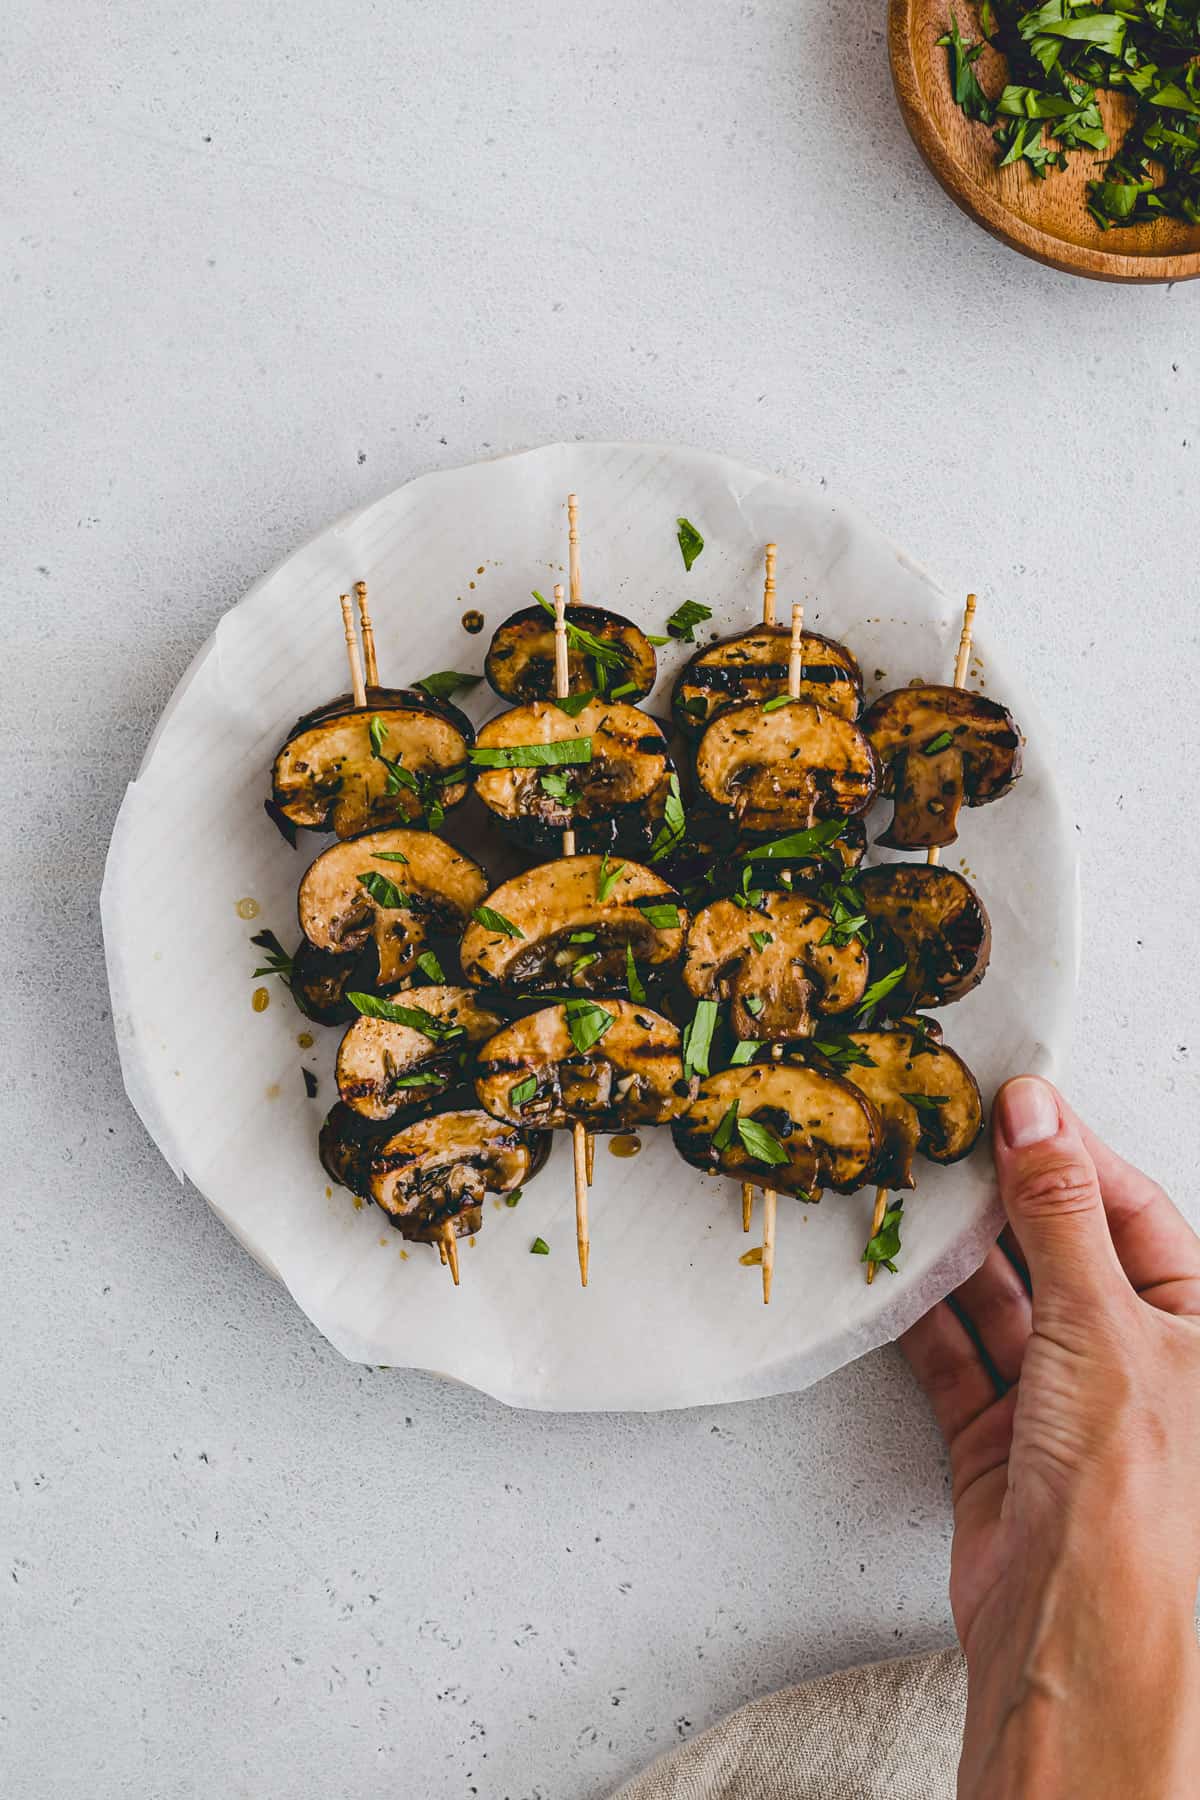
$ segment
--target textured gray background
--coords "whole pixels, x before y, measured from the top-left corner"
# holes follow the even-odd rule
[[[342,510],[428,468],[562,436],[655,438],[702,444],[824,484],[855,500],[953,590],[975,585],[1043,699],[1084,843],[1086,937],[1073,1094],[1094,1119],[1179,1189],[1194,1169],[1196,924],[1190,796],[1197,762],[1195,529],[1200,288],[1122,292],[1049,274],[992,244],[933,187],[901,130],[886,71],[882,9],[811,0],[599,0],[575,9],[540,0],[262,0],[10,1],[4,17],[7,300],[0,317],[6,512],[2,733],[4,939],[5,1399],[0,1528],[6,1559],[0,1771],[20,1800],[208,1796],[584,1800],[745,1697],[822,1668],[944,1641],[948,1490],[935,1435],[896,1353],[880,1353],[800,1398],[662,1418],[521,1416],[430,1379],[346,1367],[163,1165],[123,1098],[110,1036],[96,900],[111,821],[159,711],[199,642],[256,575]]]

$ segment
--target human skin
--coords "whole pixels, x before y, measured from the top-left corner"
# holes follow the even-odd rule
[[[1200,1790],[1200,1661],[1193,1618],[1200,1567],[1200,1241],[1160,1188],[1094,1137],[1048,1083],[1021,1076],[1000,1090],[993,1115],[993,1156],[1010,1227],[975,1275],[906,1334],[901,1346],[929,1398],[949,1448],[955,1499],[950,1601],[968,1669],[968,1704],[958,1788],[959,1800],[1183,1800]]]

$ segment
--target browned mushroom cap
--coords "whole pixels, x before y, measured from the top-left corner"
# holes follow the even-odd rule
[[[298,902],[299,922],[306,938],[319,949],[346,953],[361,950],[372,941],[378,958],[377,984],[386,987],[411,980],[423,945],[433,935],[456,936],[485,895],[488,883],[480,866],[435,835],[424,831],[391,830],[377,832],[331,846],[313,861],[300,883]]]
[[[692,918],[682,979],[693,996],[731,1001],[730,1024],[737,1038],[772,1041],[807,1038],[816,1027],[818,1016],[845,1011],[859,1002],[867,985],[868,959],[857,936],[841,947],[831,941],[831,914],[807,896],[772,893],[752,911],[724,898],[704,908]]]
[[[682,669],[673,691],[672,706],[679,727],[690,736],[697,733],[727,705],[750,701],[765,702],[789,692],[790,629],[782,626],[760,625],[698,651]],[[862,675],[857,661],[846,646],[819,634],[808,632],[803,634],[803,678],[799,697],[853,721],[858,717],[862,699]]]
[[[896,848],[920,848],[953,843],[960,804],[982,805],[1005,794],[1021,773],[1021,737],[1011,713],[1001,705],[969,690],[931,685],[900,689],[879,698],[863,717],[863,726],[885,770],[884,792],[894,795],[894,816],[888,831],[877,841]]]
[[[704,1079],[694,1102],[672,1127],[676,1147],[688,1162],[701,1169],[768,1184],[771,1188],[804,1197],[825,1186],[850,1193],[871,1176],[881,1140],[881,1125],[875,1108],[856,1087],[839,1076],[798,1065],[765,1062],[730,1068]],[[785,1162],[770,1161],[761,1152],[773,1145],[787,1157]]]
[[[621,697],[637,701],[651,691],[656,678],[657,666],[654,648],[639,627],[629,620],[598,605],[569,605],[564,613],[568,627],[569,692],[578,693],[595,689],[607,692],[632,684],[632,690]],[[524,702],[552,698],[556,692],[554,628],[553,614],[536,603],[513,614],[496,629],[485,660],[485,671],[492,688],[505,699]],[[599,640],[607,655],[592,651],[587,639]]]
[[[682,956],[688,916],[675,890],[653,872],[637,863],[583,854],[546,863],[523,872],[491,893],[463,936],[460,952],[464,975],[469,982],[531,992],[561,991],[600,992],[626,984],[628,947],[640,971],[661,971]]]
[[[499,1119],[536,1128],[563,1128],[582,1122],[591,1131],[616,1132],[665,1123],[685,1108],[696,1084],[683,1079],[680,1032],[672,1023],[646,1007],[606,997],[603,1002],[573,1001],[546,1008],[516,1021],[487,1041],[478,1052],[476,1089],[480,1104]]]
[[[875,1173],[877,1182],[891,1188],[913,1188],[912,1159],[918,1149],[933,1162],[952,1163],[967,1155],[979,1138],[983,1122],[981,1097],[976,1079],[962,1059],[927,1032],[901,1027],[893,1030],[852,1032],[845,1039],[869,1061],[846,1063],[842,1073],[871,1100],[883,1119],[883,1141]]]
[[[348,1107],[340,1104],[332,1109],[322,1129],[320,1144],[321,1161],[332,1178],[380,1207],[406,1239],[435,1240],[448,1220],[460,1236],[480,1229],[482,1204],[487,1194],[509,1195],[538,1172],[548,1154],[549,1136],[511,1127],[474,1108],[447,1111],[396,1126],[372,1129]]]
[[[360,950],[344,954],[317,949],[303,938],[292,960],[290,983],[292,994],[298,1008],[311,1020],[328,1025],[350,1023],[358,1014],[346,997],[347,992],[372,983],[375,973],[373,954]]]
[[[810,826],[817,820],[863,812],[876,791],[877,761],[869,742],[855,724],[839,715],[805,701],[790,701],[769,712],[756,704],[731,706],[719,713],[703,734],[696,752],[696,777],[709,799],[736,819],[743,830],[756,833],[779,832]]]
[[[427,986],[413,992],[410,1006],[400,1007],[405,1019],[360,1015],[341,1040],[336,1065],[336,1080],[341,1100],[367,1119],[384,1120],[406,1111],[428,1111],[462,1075],[464,1050],[495,1032],[502,1023],[501,1015],[481,1007],[475,990],[451,986]]]
[[[298,826],[335,831],[342,839],[371,828],[406,822],[428,813],[431,806],[448,809],[463,800],[468,790],[466,763],[474,731],[465,716],[450,704],[434,700],[417,689],[369,689],[367,706],[357,709],[349,695],[298,721],[276,757],[273,773],[273,803],[279,815]],[[459,780],[446,778],[461,771]]]
[[[904,962],[907,967],[906,979],[882,1002],[885,1011],[908,1010],[947,1004],[972,991],[983,979],[992,949],[990,921],[977,892],[959,873],[934,865],[910,863],[881,865],[861,872],[855,880],[863,908],[873,928],[870,956],[873,979]]]
[[[476,790],[481,800],[520,841],[548,850],[564,829],[575,829],[578,849],[647,849],[662,821],[672,771],[667,741],[660,727],[635,705],[596,698],[571,717],[553,702],[537,701],[505,712],[479,729],[475,757],[517,755],[532,746],[568,743],[591,752],[589,761],[571,764],[476,768]]]

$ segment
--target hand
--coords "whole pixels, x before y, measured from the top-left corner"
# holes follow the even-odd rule
[[[1000,1090],[993,1117],[993,1156],[1010,1228],[973,1277],[905,1334],[901,1346],[929,1398],[950,1450],[955,1515],[950,1602],[968,1666],[968,1709],[959,1782],[960,1799],[1184,1800],[1200,1777],[1200,1663],[1193,1619],[1200,1560],[1200,1241],[1160,1188],[1095,1138],[1048,1083],[1022,1076]]]

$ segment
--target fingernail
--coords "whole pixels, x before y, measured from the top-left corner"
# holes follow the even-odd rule
[[[1008,1081],[998,1097],[999,1126],[1006,1145],[1011,1149],[1025,1148],[1054,1137],[1060,1128],[1059,1108],[1053,1090],[1044,1082],[1034,1077],[1023,1077]]]

